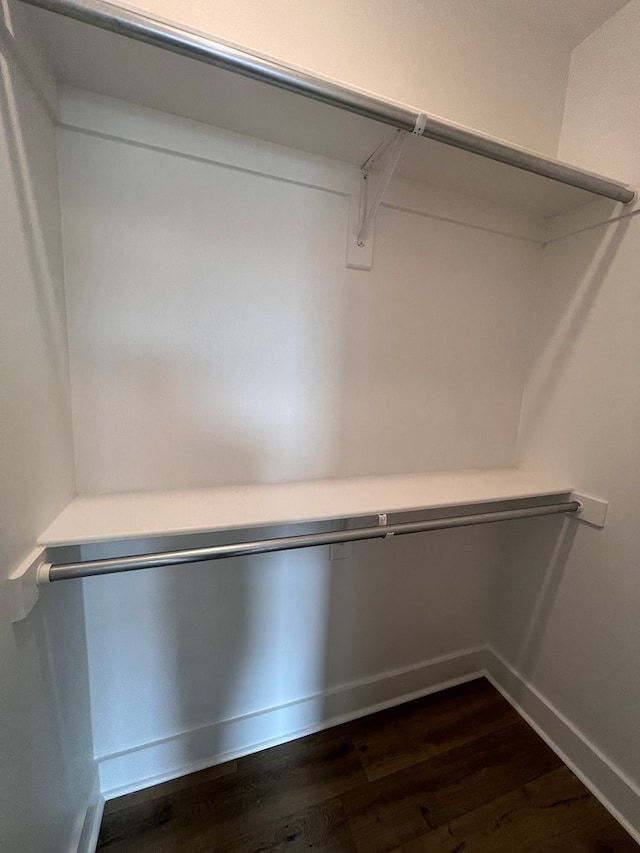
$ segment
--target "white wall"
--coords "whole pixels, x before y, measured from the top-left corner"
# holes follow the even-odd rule
[[[311,166],[313,179],[282,180],[192,158],[67,131],[59,132],[78,490],[91,492],[501,465],[513,461],[540,245],[493,232],[488,210],[477,221],[479,229],[387,208],[380,213],[372,273],[345,270],[344,250],[348,192],[317,180],[318,171],[339,172],[338,165]],[[376,545],[358,545],[352,559],[331,565],[324,551],[255,559],[242,565],[196,568],[184,583],[181,572],[86,583],[94,734],[107,788],[170,771],[232,748],[238,741],[213,733],[201,743],[197,732],[217,732],[212,724],[319,694],[321,698],[303,722],[319,723],[330,715],[329,691],[485,643],[500,530],[490,529]],[[481,17],[478,8],[407,4],[400,15],[386,3],[364,13],[350,4],[319,10],[311,5],[219,6],[212,21],[209,8],[154,6],[154,11],[528,145],[553,152],[557,143],[568,54],[547,40],[544,53],[530,33],[503,18]],[[258,716],[244,745],[295,730],[290,718],[283,726]],[[159,747],[133,753],[129,765],[108,756],[168,739],[175,744],[168,759]],[[171,121],[184,153],[196,150],[189,138],[197,129]],[[142,115],[134,136],[156,142]],[[264,172],[266,159],[258,153],[251,169]],[[208,158],[219,159],[216,140],[211,137]]]
[[[0,575],[2,582],[34,545],[37,535],[74,493],[59,212],[54,129],[41,101],[25,81],[16,64],[10,31],[0,22],[0,198],[0,254],[2,258],[2,310],[0,314],[1,415],[0,468],[0,515],[3,523],[0,544]],[[0,848],[9,851],[69,851],[78,841],[95,780],[89,716],[88,675],[81,589],[73,587],[51,590],[25,622],[11,625],[7,594],[0,595],[0,765],[2,769],[0,808]]]
[[[640,112],[636,106],[638,88],[640,84],[640,56],[637,48],[640,38],[640,0],[632,0],[601,27],[576,47],[572,54],[566,104],[558,155],[569,161],[637,185],[640,181],[640,160],[637,141],[640,134]]]
[[[348,192],[337,189],[344,167],[322,160],[327,186],[287,180],[184,155],[204,130],[172,118],[173,153],[143,147],[157,142],[155,115],[125,109],[136,145],[67,128],[58,132],[77,480],[80,491],[100,492],[472,467],[509,466],[513,459],[541,245],[492,231],[488,208],[479,229],[398,209],[382,209],[377,229],[373,271],[347,270],[344,266]],[[220,722],[320,694],[308,725],[329,719],[327,691],[484,644],[501,531],[490,529],[355,546],[353,558],[332,564],[325,549],[143,575],[85,582],[95,746],[99,757],[177,737],[171,768],[191,766],[232,748],[227,737],[210,736],[204,753],[183,740]],[[296,730],[258,718],[244,746]],[[133,757],[126,773],[147,776],[169,772],[167,763]],[[264,173],[272,147],[253,143],[253,170]],[[106,787],[141,781],[115,772],[102,776]],[[202,148],[213,161],[222,155],[214,131]],[[91,98],[83,116],[98,115],[99,99]],[[319,181],[320,160],[305,156],[315,179]],[[297,155],[280,150],[281,159],[299,165]],[[108,100],[114,124],[118,126],[117,105]]]
[[[640,263],[640,221],[630,210],[627,218],[554,241],[545,250],[530,369],[526,387],[518,456],[528,465],[552,469],[569,477],[581,491],[610,501],[606,528],[602,531],[582,525],[560,543],[554,531],[522,526],[514,530],[506,557],[492,640],[497,650],[619,770],[636,786],[635,812],[626,815],[640,829],[640,660],[638,656],[640,581],[638,573],[640,500],[637,485],[640,462],[640,304],[637,273]],[[640,167],[637,149],[638,109],[631,95],[639,67],[637,50],[625,39],[640,27],[640,4],[632,3],[575,50],[569,89],[564,145],[589,154],[593,166],[607,167],[602,151],[586,149],[601,132],[613,164],[623,163],[628,175]],[[583,107],[587,79],[589,83],[589,109]]]
[[[328,0],[320,4],[311,0],[274,0],[258,3],[247,0],[219,0],[214,4],[201,0],[138,0],[135,6],[317,72],[547,154],[556,155],[562,115],[570,49],[549,36],[543,39],[525,24],[492,3],[467,0]]]
[[[381,213],[374,273],[364,275],[343,270],[345,194],[311,187],[65,131],[60,134],[78,485],[93,491],[425,469],[509,464],[513,457],[539,247],[522,240],[387,209]],[[329,565],[326,553],[274,555],[242,565],[169,572],[88,582],[85,586],[95,743],[102,756],[209,728],[213,722],[319,694],[314,720],[326,719],[327,691],[484,643],[493,614],[494,646],[636,782],[640,702],[634,644],[638,502],[627,472],[637,467],[638,383],[622,365],[637,363],[638,311],[631,284],[639,258],[635,219],[559,241],[547,249],[519,452],[525,463],[565,470],[583,489],[609,497],[612,513],[604,533],[582,529],[576,539],[558,538],[558,521],[510,529],[496,613],[490,606],[503,530],[472,530],[356,547],[353,559]],[[567,71],[566,51],[485,10],[477,3],[346,4],[243,4],[190,4],[147,2],[146,8],[539,150],[555,152]],[[2,461],[3,517],[9,518],[2,562],[10,569],[73,490],[52,124],[3,58],[5,157],[2,231],[11,261],[2,364],[8,366],[3,409],[13,411]],[[3,765],[11,781],[2,808],[2,843],[10,849],[65,849],[89,800],[92,775],[82,603],[77,585],[52,589],[24,626],[2,628]],[[593,115],[609,115],[608,128],[628,119],[621,105],[636,70],[615,60],[613,46],[638,28],[635,2],[574,52],[561,154],[610,172],[600,153],[579,143],[594,134]],[[617,136],[611,143],[621,167],[636,166],[633,151]],[[174,770],[207,757],[178,749],[171,759]],[[168,767],[134,767],[135,782]],[[254,739],[276,737],[280,730],[257,727]],[[221,740],[208,755],[230,748]]]
[[[347,270],[344,262],[348,200],[344,194],[192,158],[63,129],[59,133],[77,487],[81,494],[438,470],[510,466],[513,458],[540,244],[389,208],[380,211],[373,271]],[[137,138],[143,139],[149,113],[141,110]],[[185,149],[196,129],[186,121],[182,126]],[[254,169],[269,168],[257,149]],[[210,158],[216,157],[216,138],[210,136]]]
[[[640,399],[637,278],[636,273],[640,259],[640,227],[634,217],[550,244],[545,258],[532,365],[525,398],[520,453],[525,465],[552,469],[569,477],[583,492],[608,499],[610,511],[604,531],[580,526],[569,555],[556,562],[551,543],[543,539],[536,545],[537,530],[516,534],[505,574],[506,594],[497,602],[505,620],[496,638],[497,648],[637,782],[640,744],[637,722],[640,712],[640,671],[637,653],[637,606],[640,584],[637,574],[640,543],[637,520],[640,509],[635,473],[639,470]]]

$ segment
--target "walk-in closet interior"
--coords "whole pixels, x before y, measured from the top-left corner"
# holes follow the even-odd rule
[[[8,853],[92,852],[105,801],[485,674],[636,839],[640,840],[640,354],[640,107],[640,0],[325,0],[136,1],[135,6],[92,0],[3,0],[0,4],[1,511],[0,684],[0,848]]]

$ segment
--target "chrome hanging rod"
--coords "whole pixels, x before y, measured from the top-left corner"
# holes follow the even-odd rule
[[[518,519],[559,514],[575,514],[580,512],[582,507],[578,500],[559,503],[412,522],[259,540],[242,543],[212,546],[127,557],[92,560],[75,563],[56,564],[42,563],[37,572],[37,584],[101,575],[257,554],[372,539]]]
[[[636,194],[624,184],[529,151],[446,121],[431,117],[388,100],[362,92],[216,40],[204,34],[101,0],[21,0],[28,4],[260,81],[400,129],[409,131],[479,155],[619,202],[630,203]]]

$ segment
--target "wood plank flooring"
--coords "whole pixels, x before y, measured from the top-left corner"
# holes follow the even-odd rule
[[[109,853],[266,853],[270,851],[340,853],[510,853],[541,851],[552,853],[640,853],[640,848],[487,681],[482,679],[198,773],[107,802],[97,849]]]

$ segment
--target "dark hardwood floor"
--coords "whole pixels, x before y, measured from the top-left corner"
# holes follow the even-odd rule
[[[110,853],[204,853],[208,851],[237,851],[243,853],[322,851],[373,853],[490,853],[528,851],[615,853],[640,853],[640,848],[487,681],[481,679],[326,731],[106,803],[98,849]]]

